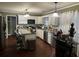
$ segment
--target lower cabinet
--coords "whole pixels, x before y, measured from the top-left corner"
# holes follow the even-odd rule
[[[53,38],[53,33],[45,30],[40,29],[36,29],[36,36],[40,37],[40,38],[52,46],[55,47],[55,40]]]
[[[47,42],[51,45],[52,45],[52,41],[53,37],[52,39],[52,33],[50,32],[48,32],[48,38]]]
[[[44,31],[44,41],[46,41],[47,43],[48,39],[48,32],[46,31]]]
[[[40,29],[36,29],[36,36],[41,37],[39,38],[44,39],[44,30]]]
[[[56,45],[55,44],[55,42],[53,38],[53,33],[52,32],[44,31],[44,41],[45,41],[52,46]]]

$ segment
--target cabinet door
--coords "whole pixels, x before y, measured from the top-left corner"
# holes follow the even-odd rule
[[[39,36],[39,32],[37,28],[36,30],[36,36],[40,37]]]
[[[35,19],[35,24],[38,24],[38,19]]]
[[[40,29],[37,29],[36,32],[36,36],[41,37],[39,38],[44,39],[43,36],[44,38],[44,31]]]
[[[51,33],[48,32],[48,43],[51,44],[51,41],[52,37]]]
[[[51,17],[50,18],[50,22],[49,20],[50,24],[51,24],[55,26],[58,26],[59,24],[59,18]]]
[[[42,17],[38,17],[37,21],[36,19],[37,24],[43,24],[43,22]]]

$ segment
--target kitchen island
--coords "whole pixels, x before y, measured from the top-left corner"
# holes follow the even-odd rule
[[[29,31],[31,30],[23,29],[19,29],[17,33],[16,34],[17,40],[16,38],[17,42],[17,49],[19,50],[23,49],[28,50],[34,50],[36,45],[36,33],[34,32]]]

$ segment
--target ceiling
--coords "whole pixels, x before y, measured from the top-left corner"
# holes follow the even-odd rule
[[[44,15],[44,14],[54,10],[55,5],[54,2],[0,2],[0,12],[14,13],[26,14],[24,13],[26,12],[25,9],[29,9],[27,11],[30,13],[28,14],[35,15]],[[57,7],[58,9],[71,5],[78,3],[79,2],[59,2],[57,5]]]

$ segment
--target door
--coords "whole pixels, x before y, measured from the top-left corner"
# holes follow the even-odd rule
[[[14,35],[14,31],[16,30],[16,16],[7,16],[8,24],[8,34],[10,35]]]

